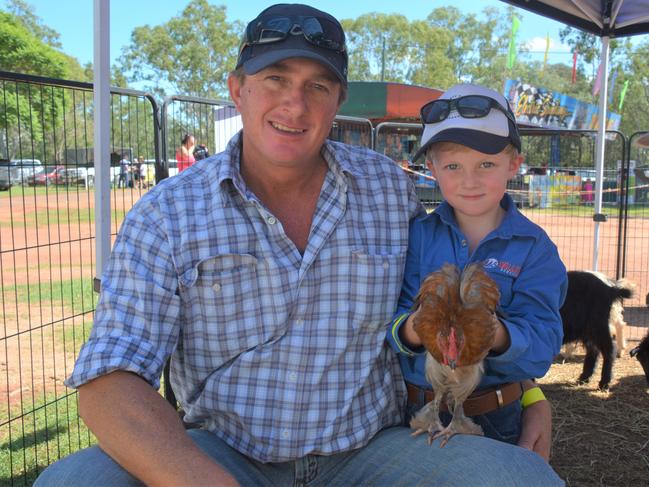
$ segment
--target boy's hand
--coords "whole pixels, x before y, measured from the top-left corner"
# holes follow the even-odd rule
[[[518,444],[519,446],[535,452],[547,461],[549,461],[552,439],[552,415],[550,403],[546,400],[542,400],[532,404],[523,410],[521,420],[521,433]]]
[[[507,329],[503,324],[497,317],[494,313],[493,318],[497,324],[496,331],[493,344],[491,350],[496,353],[503,353],[509,348],[510,344],[510,338],[509,333]]]
[[[410,315],[407,319],[405,323],[401,327],[399,333],[399,337],[404,345],[411,349],[416,349],[422,346],[422,341],[414,330],[414,324],[416,317],[419,312],[420,308],[416,308],[418,309]]]

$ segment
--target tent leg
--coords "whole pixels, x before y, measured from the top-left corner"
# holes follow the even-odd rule
[[[599,95],[599,112],[595,159],[596,179],[594,227],[593,261],[592,270],[597,271],[598,267],[599,241],[599,224],[601,220],[600,216],[602,208],[604,156],[607,113],[606,112],[606,104],[608,88],[608,67],[609,45],[609,37],[605,36],[601,38],[602,43],[601,50],[601,81]]]

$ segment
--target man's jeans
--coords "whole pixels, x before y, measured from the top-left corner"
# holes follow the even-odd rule
[[[455,435],[442,449],[438,439],[429,446],[427,434],[412,438],[410,429],[405,427],[393,427],[381,431],[364,447],[357,450],[329,456],[309,455],[299,460],[279,463],[261,463],[247,458],[231,448],[213,434],[201,429],[188,430],[188,433],[200,448],[231,473],[242,486],[416,486],[423,485],[440,486],[548,486],[563,485],[562,481],[540,456],[522,448],[487,438],[468,435]],[[36,481],[35,486],[133,486],[142,484],[131,476],[97,447],[92,447],[76,453],[48,467]]]

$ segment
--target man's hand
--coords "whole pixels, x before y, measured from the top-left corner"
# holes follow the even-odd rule
[[[521,419],[522,423],[522,428],[519,440],[518,445],[524,448],[534,451],[547,461],[549,461],[551,447],[552,433],[552,413],[550,403],[546,400],[542,400],[532,404],[523,410]]]

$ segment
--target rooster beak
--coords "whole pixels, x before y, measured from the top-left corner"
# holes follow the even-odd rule
[[[449,360],[449,368],[450,366],[451,370],[455,370],[456,366],[456,361],[454,360]]]

